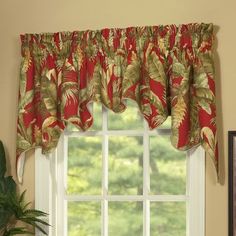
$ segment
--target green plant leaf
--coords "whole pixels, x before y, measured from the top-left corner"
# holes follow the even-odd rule
[[[13,228],[9,230],[5,231],[6,232],[2,235],[5,236],[17,235],[22,234],[29,234],[33,235],[35,234],[31,232],[26,230],[24,227],[16,227],[18,228]]]
[[[30,219],[26,218],[19,219],[21,220],[21,221],[31,225],[35,227],[40,230],[43,234],[47,235],[46,231],[35,222]]]
[[[14,227],[15,221],[21,221],[33,226],[39,229],[43,234],[47,235],[46,231],[40,226],[45,225],[50,226],[47,222],[38,217],[44,217],[48,215],[48,214],[38,210],[32,209],[27,209],[30,203],[24,203],[24,199],[26,191],[19,195],[16,188],[16,184],[14,180],[11,176],[4,177],[6,170],[6,162],[4,148],[2,143],[0,140],[0,236],[7,236],[23,234],[34,234],[26,229],[25,227]],[[8,226],[13,224],[12,228],[8,229]]]
[[[23,202],[24,200],[25,195],[26,191],[27,190],[23,191],[24,192],[20,195],[19,202]]]
[[[0,178],[3,178],[6,172],[6,161],[4,147],[2,142],[0,140]]]
[[[5,210],[1,205],[0,208],[0,232],[1,230],[1,229],[5,228],[5,227],[9,221],[10,217],[11,219],[12,213],[13,212],[9,212],[6,208]]]
[[[48,216],[48,214],[39,210],[31,209],[27,209],[29,210],[26,210],[25,209],[24,214],[28,215],[32,215],[31,214],[38,217],[41,216]]]
[[[18,218],[23,221],[25,221],[25,220],[37,223],[40,223],[44,225],[50,226],[46,221],[42,220],[37,217],[32,216],[32,217],[25,216],[21,218]]]
[[[4,179],[5,191],[6,193],[10,193],[14,195],[16,195],[16,184],[12,177],[13,176],[9,176]]]

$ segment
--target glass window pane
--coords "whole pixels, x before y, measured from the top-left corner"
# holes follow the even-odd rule
[[[184,202],[167,202],[163,203],[159,202],[151,202],[150,206],[151,224],[150,228],[151,230],[151,236],[182,236],[186,235],[186,203]]]
[[[122,136],[120,137],[109,137],[109,194],[119,195],[124,194],[124,195],[129,194],[133,195],[142,194],[143,187],[142,180],[143,151],[143,144],[142,137],[130,137]]]
[[[172,194],[176,195],[181,194],[186,194],[186,152],[176,150],[171,144],[170,141],[169,136],[154,136],[150,138],[150,180],[151,194]]]
[[[103,104],[99,103],[94,102],[93,105],[93,124],[91,128],[88,130],[93,130],[95,131],[102,130],[102,105]]]
[[[101,236],[101,203],[99,202],[69,202],[68,205],[68,236]]]
[[[93,194],[101,194],[102,169],[102,137],[70,137],[68,140],[68,163],[67,186],[68,186],[67,193],[70,194],[77,194],[81,195],[86,194],[86,195]]]
[[[158,128],[165,129],[171,129],[171,116],[168,116],[168,117],[164,122],[163,124],[158,127]]]
[[[142,215],[143,211],[143,207],[142,202],[109,202],[109,236],[142,236],[143,230],[143,217]]]
[[[108,113],[108,129],[111,130],[124,130],[135,129],[139,129],[139,130],[143,128],[143,120],[136,102],[135,102],[131,100],[127,100],[126,106],[127,106],[126,110],[124,112],[120,113],[113,113],[115,112],[109,110]]]

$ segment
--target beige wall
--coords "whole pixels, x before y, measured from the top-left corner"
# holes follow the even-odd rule
[[[53,32],[66,30],[99,29],[105,27],[120,27],[178,23],[201,22],[213,22],[216,26],[217,35],[216,78],[218,101],[217,100],[218,112],[219,130],[221,161],[221,175],[224,183],[224,176],[226,176],[224,186],[216,184],[215,178],[211,162],[207,161],[206,198],[206,236],[227,236],[227,131],[230,129],[236,129],[236,117],[235,104],[236,94],[235,90],[236,86],[236,74],[235,70],[236,64],[236,29],[235,25],[236,17],[236,0],[197,0],[172,0],[166,1],[148,0],[144,1],[124,0],[115,1],[109,0],[92,1],[84,0],[70,0],[66,1],[58,0],[53,0],[49,1],[43,0],[38,1],[26,0],[1,0],[0,5],[0,102],[1,111],[0,118],[0,138],[4,141],[10,161],[11,167],[11,173],[15,176],[15,147],[16,113],[18,78],[18,74],[20,57],[20,49],[19,34],[27,32]],[[27,199],[34,201],[34,163],[33,154],[31,153],[27,160],[24,179],[24,184],[20,189],[27,189]]]

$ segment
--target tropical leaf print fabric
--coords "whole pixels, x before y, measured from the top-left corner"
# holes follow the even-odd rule
[[[149,125],[150,129],[154,129],[163,123],[169,115],[172,119],[172,130],[171,141],[174,147],[180,150],[186,150],[196,145],[201,144],[213,161],[218,172],[218,162],[215,115],[215,93],[214,70],[212,55],[213,24],[195,24],[172,25],[144,27],[132,27],[121,29],[110,29],[38,34],[29,34],[21,35],[22,47],[22,58],[19,94],[19,106],[17,133],[17,158],[19,159],[22,153],[34,147],[41,147],[44,154],[51,152],[57,145],[60,135],[70,122],[81,130],[87,130],[93,124],[93,118],[88,109],[87,105],[91,102],[98,102],[114,112],[123,112],[126,108],[124,99],[132,99],[137,103],[141,112]]]

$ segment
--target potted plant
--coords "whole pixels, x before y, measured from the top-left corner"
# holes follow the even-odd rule
[[[25,227],[16,227],[16,222],[22,222],[27,225],[27,224],[32,226],[40,230],[43,234],[47,235],[47,233],[42,226],[48,226],[50,225],[41,218],[47,216],[47,214],[41,211],[33,209],[28,208],[30,203],[24,203],[25,190],[22,194],[18,194],[16,187],[17,186],[11,175],[5,177],[6,171],[6,160],[4,147],[0,139],[0,236],[7,236],[23,234],[35,234],[30,231]]]

